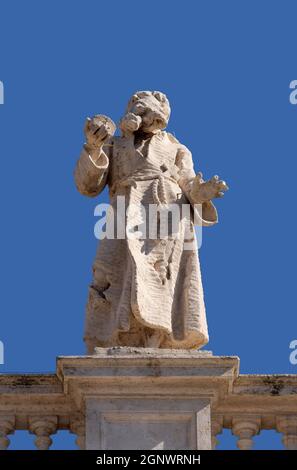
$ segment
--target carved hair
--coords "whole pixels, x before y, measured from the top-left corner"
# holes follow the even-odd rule
[[[138,91],[131,97],[128,103],[127,108],[127,113],[130,112],[137,102],[144,103],[148,107],[157,112],[164,121],[164,128],[168,123],[169,119],[171,110],[170,109],[170,105],[168,100],[165,94],[161,92],[157,91]]]

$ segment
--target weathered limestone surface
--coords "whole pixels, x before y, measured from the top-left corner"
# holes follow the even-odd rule
[[[229,357],[223,358],[213,357],[210,352],[204,352],[184,350],[163,350],[148,348],[128,348],[117,347],[108,349],[97,348],[94,356],[85,358],[75,357],[62,357],[58,359],[58,374],[63,381],[65,393],[71,394],[79,409],[85,407],[86,417],[86,449],[211,449],[211,407],[225,396],[232,387],[233,381],[238,372],[238,359]]]
[[[238,375],[239,360],[235,357],[217,357],[202,351],[129,348],[98,348],[94,356],[60,357],[57,361],[57,373],[45,375],[36,374],[0,375],[0,448],[7,449],[14,430],[24,429],[36,435],[36,448],[44,449],[50,447],[52,434],[61,429],[68,430],[76,435],[78,448],[156,448],[199,448],[216,447],[220,433],[225,428],[231,429],[241,450],[252,448],[253,437],[264,429],[281,432],[284,446],[289,449],[297,449],[297,375]],[[142,436],[143,440],[136,440],[137,436]]]
[[[126,112],[120,122],[121,136],[114,136],[115,125],[110,118],[100,115],[87,119],[85,127],[86,141],[75,170],[76,187],[84,195],[95,198],[108,184],[110,197],[110,212],[117,220],[117,226],[124,226],[124,238],[119,238],[116,230],[113,238],[107,237],[101,240],[93,266],[93,279],[89,292],[86,316],[85,339],[88,352],[92,354],[95,346],[124,346],[186,348],[200,347],[208,342],[208,335],[198,254],[195,240],[194,223],[205,226],[211,226],[217,222],[217,212],[212,202],[213,198],[222,197],[228,186],[215,175],[210,181],[203,181],[201,173],[195,174],[191,152],[172,135],[164,130],[169,120],[170,106],[166,96],[160,92],[141,91],[134,94],[129,101]],[[164,236],[153,235],[147,231],[155,222],[158,234],[163,226],[156,214],[142,231],[143,238],[127,236],[127,228],[139,230],[152,208],[157,212],[171,210],[177,224]],[[196,215],[196,221],[193,216],[185,217],[181,214],[186,205]],[[129,210],[123,215],[120,199]],[[140,207],[145,210],[145,217]]]

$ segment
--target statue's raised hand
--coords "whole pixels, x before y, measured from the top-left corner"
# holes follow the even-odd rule
[[[121,120],[119,125],[124,135],[127,135],[132,134],[139,129],[140,126],[142,121],[141,117],[133,113],[130,112],[125,114],[125,115]]]
[[[101,148],[104,144],[108,138],[112,137],[115,131],[116,127],[114,123],[109,117],[102,115],[97,115],[92,118],[87,118],[84,130],[86,138],[86,143],[88,148],[95,150]]]
[[[194,179],[192,185],[191,192],[191,196],[193,200],[197,203],[202,203],[210,200],[214,198],[219,198],[224,196],[224,192],[229,189],[225,181],[219,179],[217,175],[213,176],[210,180],[204,181],[202,177],[202,173],[198,173]]]

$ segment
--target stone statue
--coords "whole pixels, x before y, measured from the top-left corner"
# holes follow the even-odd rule
[[[125,346],[167,348],[200,348],[208,342],[208,335],[197,247],[195,243],[185,250],[185,242],[195,239],[194,224],[194,214],[198,215],[201,225],[210,226],[217,222],[217,212],[211,200],[222,196],[229,187],[216,176],[205,182],[201,173],[195,174],[190,151],[172,135],[165,131],[170,115],[170,107],[167,97],[161,92],[142,91],[134,94],[129,101],[126,112],[119,123],[121,136],[114,136],[115,126],[111,119],[102,115],[87,119],[85,127],[86,141],[75,170],[76,186],[81,194],[95,198],[108,184],[110,197],[110,204],[114,214],[119,212],[119,196],[129,206],[140,204],[146,209],[151,205],[160,209],[174,205],[180,208],[186,205],[192,208],[190,224],[181,214],[178,219],[178,228],[175,232],[170,228],[166,237],[160,237],[159,229],[156,237],[105,237],[100,241],[93,267],[93,280],[90,286],[86,314],[85,337],[88,353],[93,353],[95,347]],[[129,222],[132,211],[127,210],[123,219],[126,226]],[[160,215],[158,209],[154,221],[160,225]]]

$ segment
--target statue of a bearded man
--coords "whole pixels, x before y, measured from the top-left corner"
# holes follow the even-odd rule
[[[208,342],[208,334],[198,256],[197,243],[188,243],[195,240],[194,222],[204,226],[211,226],[217,222],[217,212],[211,200],[217,197],[222,197],[228,186],[216,176],[205,182],[200,172],[195,176],[191,152],[172,135],[165,131],[170,115],[170,107],[166,96],[160,92],[142,91],[134,94],[129,101],[126,112],[119,124],[121,136],[114,136],[115,126],[112,120],[102,115],[87,119],[85,129],[86,141],[75,170],[75,181],[80,194],[95,198],[108,184],[112,211],[116,219],[124,221],[124,227],[135,225],[137,230],[145,215],[137,218],[129,208],[141,205],[146,214],[151,207],[157,208],[154,217],[148,219],[157,226],[155,237],[147,233],[139,237],[125,236],[120,238],[107,236],[100,241],[93,267],[93,279],[90,286],[86,314],[85,337],[88,353],[93,353],[95,347],[126,346],[168,348],[200,348]],[[184,216],[182,210],[178,210],[178,220],[174,230],[168,221],[167,235],[161,236],[161,211],[173,207],[180,209],[190,207],[189,216]],[[119,200],[124,201],[126,209],[124,216],[120,213]],[[176,217],[176,210],[172,214]]]

